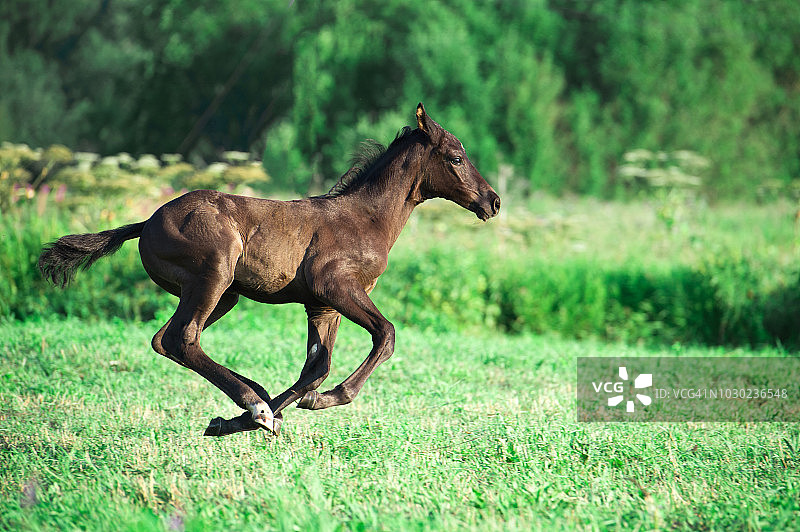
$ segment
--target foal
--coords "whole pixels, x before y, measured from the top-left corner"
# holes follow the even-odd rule
[[[428,198],[443,197],[471,211],[484,221],[498,213],[501,199],[470,162],[461,143],[427,115],[421,103],[416,109],[417,129],[405,128],[384,152],[352,168],[327,195],[291,201],[259,199],[205,190],[190,192],[160,207],[147,221],[97,233],[65,236],[45,247],[38,262],[43,275],[56,285],[66,286],[79,266],[86,268],[99,258],[115,251],[127,240],[138,237],[142,264],[154,282],[180,299],[175,313],[155,335],[151,345],[156,352],[201,375],[226,394],[246,412],[230,420],[214,418],[204,434],[218,436],[261,427],[278,434],[284,407],[299,399],[298,408],[322,409],[351,402],[375,368],[393,354],[395,336],[394,327],[378,310],[368,295],[387,266],[388,254],[414,208]],[[240,296],[266,303],[302,303],[308,315],[307,358],[297,382],[272,399],[261,385],[211,360],[200,346],[200,334],[235,306]],[[333,346],[342,315],[366,329],[372,335],[373,347],[361,365],[339,385],[321,394],[315,391],[329,374]]]

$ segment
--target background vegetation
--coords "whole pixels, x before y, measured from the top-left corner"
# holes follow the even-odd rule
[[[0,8],[0,139],[44,147],[55,143],[104,155],[179,152],[192,161],[217,161],[225,149],[262,154],[274,186],[302,193],[322,190],[346,169],[348,154],[363,137],[389,138],[409,117],[418,101],[461,138],[484,173],[490,175],[509,164],[511,179],[529,189],[611,196],[625,192],[632,175],[619,173],[624,154],[637,148],[666,153],[687,149],[709,160],[701,184],[709,197],[755,195],[765,184],[780,189],[800,177],[800,41],[800,5],[792,0],[678,0],[669,2],[541,0],[496,2],[369,0],[344,0],[332,3],[241,0],[189,1],[181,0],[82,0],[78,1],[8,0]]]
[[[509,194],[501,217],[484,224],[449,202],[433,199],[418,208],[390,254],[390,263],[372,296],[388,319],[424,330],[513,333],[553,333],[568,337],[655,344],[778,345],[793,349],[800,346],[800,277],[797,266],[799,237],[795,202],[775,200],[764,206],[740,203],[710,206],[677,188],[670,193],[633,203],[539,196],[520,200]],[[72,194],[64,183],[54,190],[10,189],[15,200],[0,218],[0,269],[0,316],[23,321],[61,314],[91,320],[118,318],[133,320],[167,319],[177,301],[155,286],[142,269],[135,242],[83,272],[66,291],[47,285],[35,267],[42,244],[66,233],[92,232],[147,218],[161,204],[178,194],[163,180],[174,173],[166,165],[150,177],[121,171],[115,180],[103,165],[97,167],[107,180],[92,195]],[[119,193],[116,182],[137,184],[138,191]],[[212,178],[206,169],[180,178],[186,180]],[[237,168],[251,174],[249,166],[231,166],[219,175],[235,176]],[[262,315],[274,312],[274,308],[256,305]],[[237,192],[254,193],[247,185],[238,185]]]

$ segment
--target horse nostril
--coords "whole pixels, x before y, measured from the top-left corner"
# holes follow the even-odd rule
[[[493,215],[495,215],[499,212],[501,201],[499,197],[500,196],[497,196],[494,201],[492,206],[493,210]]]

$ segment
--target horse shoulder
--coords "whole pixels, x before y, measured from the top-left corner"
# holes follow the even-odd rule
[[[388,251],[381,242],[370,242],[370,238],[352,231],[344,224],[337,227],[326,227],[317,232],[310,246],[304,270],[307,284],[314,293],[321,295],[328,292],[330,283],[336,284],[354,280],[369,293],[374,287],[378,278],[386,269],[388,262]]]

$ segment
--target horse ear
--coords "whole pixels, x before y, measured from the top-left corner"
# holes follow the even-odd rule
[[[417,123],[419,129],[425,131],[426,127],[425,122],[428,117],[425,111],[423,104],[420,102],[417,107],[416,112]]]
[[[441,126],[429,117],[426,112],[422,103],[419,103],[416,112],[417,123],[419,129],[427,134],[435,144],[438,144],[441,139],[442,134],[442,130]]]

